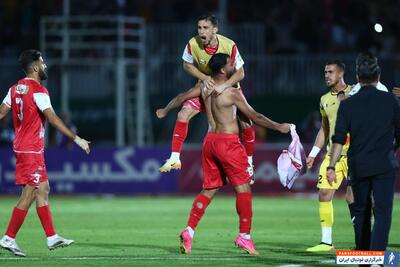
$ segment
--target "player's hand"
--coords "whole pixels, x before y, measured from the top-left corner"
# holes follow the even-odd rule
[[[215,81],[211,79],[211,80],[208,81],[208,83],[204,83],[204,88],[206,96],[206,97],[210,97],[208,96],[212,95],[214,86],[215,86]]]
[[[156,115],[158,119],[160,119],[164,118],[167,114],[167,113],[164,108],[160,108],[162,109],[157,109],[156,111]]]
[[[310,169],[312,168],[315,158],[313,157],[307,157],[306,162],[307,168]]]
[[[206,79],[202,81],[204,84],[206,88],[206,89],[211,90],[213,87],[215,83],[215,81],[209,76],[208,75]]]
[[[335,171],[330,169],[328,170],[327,170],[326,174],[328,183],[332,186],[332,184],[337,182],[336,175]]]
[[[392,92],[396,97],[400,97],[400,87],[394,87],[392,91]]]
[[[89,147],[90,141],[88,141],[76,135],[73,141],[82,149],[87,153],[85,154],[89,154],[90,153],[90,149]]]
[[[289,133],[290,131],[290,125],[292,124],[286,123],[282,123],[281,125],[280,123],[279,131],[282,133]]]
[[[212,92],[212,96],[217,96],[221,94],[225,89],[229,87],[230,86],[228,86],[224,83],[218,85],[214,85],[212,89],[211,88]]]

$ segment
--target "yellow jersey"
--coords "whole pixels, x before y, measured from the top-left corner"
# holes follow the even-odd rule
[[[327,152],[329,155],[332,144],[332,137],[334,133],[336,123],[337,113],[339,106],[339,101],[337,97],[337,93],[330,91],[321,96],[320,103],[320,113],[323,118],[327,118],[329,127],[329,140],[327,146]],[[342,155],[347,155],[347,150],[348,152],[350,138],[348,137],[345,144],[342,150]],[[347,85],[344,91],[347,96],[352,88],[352,85]]]
[[[194,37],[189,40],[189,48],[194,61],[195,61],[197,66],[201,72],[207,75],[211,75],[211,71],[207,64],[211,58],[213,54],[220,53],[229,54],[227,55],[232,56],[232,54],[235,44],[232,40],[226,37],[217,34],[218,46],[214,53],[208,53],[205,48],[199,36]]]

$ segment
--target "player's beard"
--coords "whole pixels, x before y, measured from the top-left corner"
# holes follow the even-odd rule
[[[39,74],[38,72],[40,80],[42,81],[47,80],[48,76],[48,75],[46,70],[40,69]]]

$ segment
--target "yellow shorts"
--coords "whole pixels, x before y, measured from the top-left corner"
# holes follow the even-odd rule
[[[330,156],[326,155],[320,167],[318,181],[317,188],[324,189],[333,189],[337,190],[341,184],[343,180],[347,178],[348,168],[347,160],[347,156],[341,156],[339,160],[336,164],[335,166],[336,176],[337,182],[330,185],[327,180],[326,173],[326,169],[329,165],[330,161]]]

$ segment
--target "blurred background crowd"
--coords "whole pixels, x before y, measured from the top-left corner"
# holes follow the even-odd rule
[[[400,10],[400,2],[395,0],[384,0],[380,1],[366,0],[297,0],[265,1],[249,0],[244,2],[237,0],[229,0],[226,4],[226,10],[225,19],[227,23],[248,23],[257,22],[265,24],[265,53],[309,53],[332,52],[355,52],[367,49],[373,49],[379,52],[388,53],[399,51],[400,47],[400,41],[397,37],[400,33],[400,21],[398,17]],[[172,0],[168,1],[150,0],[145,1],[111,0],[83,1],[71,0],[70,15],[84,15],[93,14],[102,15],[123,14],[129,16],[141,16],[150,24],[177,23],[193,23],[200,14],[210,12],[218,12],[220,2],[213,0],[194,0],[189,2],[185,0]],[[1,36],[0,51],[2,55],[8,54],[14,50],[14,54],[23,49],[39,44],[39,21],[42,16],[57,15],[62,15],[63,7],[63,0],[1,0],[0,5],[0,32]],[[377,34],[372,27],[376,22],[384,26],[382,34]]]
[[[167,1],[151,0],[142,1],[126,0],[102,0],[90,1],[70,0],[70,15],[119,15],[144,17],[146,25],[146,88],[149,109],[145,119],[151,121],[151,143],[168,144],[175,116],[159,122],[154,116],[154,110],[167,103],[171,97],[190,88],[195,82],[183,70],[181,57],[185,44],[196,32],[196,18],[203,13],[214,13],[220,18],[220,33],[235,40],[244,59],[246,76],[243,84],[250,103],[262,112],[278,120],[293,121],[297,124],[304,142],[312,142],[319,125],[318,103],[320,97],[326,90],[323,79],[323,66],[327,59],[340,58],[347,63],[346,82],[355,83],[354,58],[358,52],[369,50],[377,54],[383,66],[383,80],[389,88],[399,83],[399,70],[397,54],[400,49],[400,21],[398,17],[400,10],[400,2],[395,0],[273,0],[267,1],[249,0],[245,1],[233,0],[171,0]],[[22,74],[16,65],[16,59],[21,50],[29,48],[40,48],[40,21],[44,16],[63,16],[64,0],[1,0],[0,5],[0,39],[1,98],[7,89]],[[116,117],[112,106],[102,105],[102,111],[95,107],[113,95],[113,88],[104,89],[104,94],[92,95],[85,103],[91,103],[94,108],[84,108],[77,98],[88,89],[75,88],[67,100],[71,102],[71,110],[62,110],[58,82],[51,89],[55,108],[65,113],[65,117],[74,122],[80,130],[99,143],[113,143],[112,125],[106,125]],[[201,143],[204,131],[189,131],[189,142]],[[280,141],[274,134],[261,133],[259,138]],[[1,144],[9,140],[10,134],[2,131]],[[93,125],[100,125],[105,130],[100,134],[93,130]],[[206,128],[204,120],[196,119],[193,124]],[[379,32],[373,27],[379,23],[384,31]],[[55,137],[50,138],[50,144],[55,144],[59,138]],[[0,127],[6,127],[11,122],[5,121]]]

